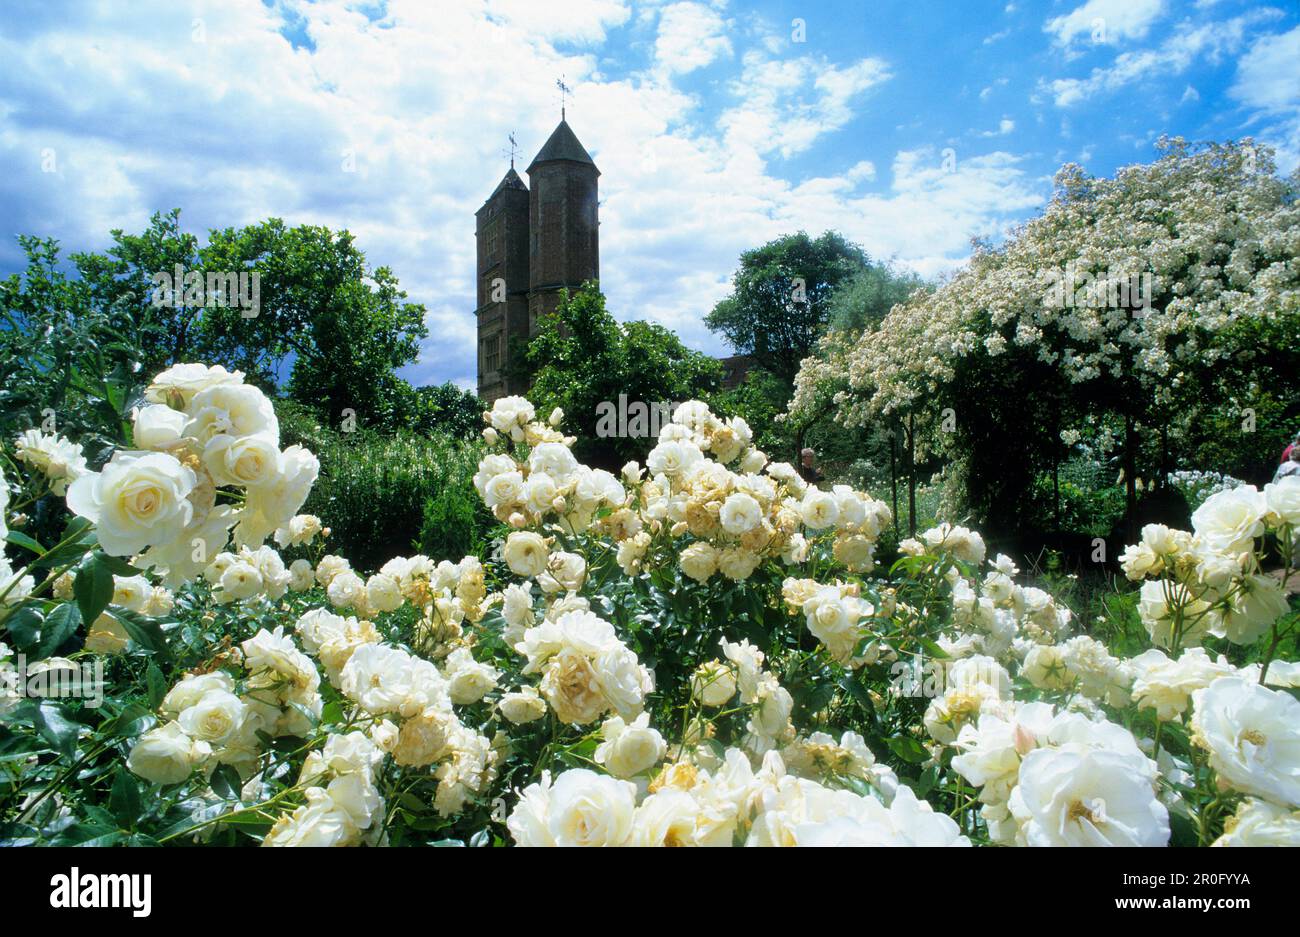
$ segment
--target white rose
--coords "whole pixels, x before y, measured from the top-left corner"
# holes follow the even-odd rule
[[[193,437],[205,444],[214,437],[224,434],[236,437],[263,435],[271,438],[278,446],[279,425],[271,402],[261,390],[252,385],[227,383],[208,387],[195,394],[187,411],[191,417],[184,428],[184,435]]]
[[[1289,525],[1293,527],[1300,527],[1300,476],[1291,475],[1265,486],[1263,493],[1267,511],[1267,518],[1274,526]]]
[[[342,572],[350,570],[350,563],[346,558],[335,555],[326,555],[317,564],[315,573],[318,584],[327,588],[335,576]]]
[[[722,706],[735,696],[737,689],[737,680],[732,668],[717,660],[713,660],[701,664],[694,673],[691,680],[692,696],[708,707]]]
[[[220,578],[220,599],[230,601],[238,601],[252,598],[261,594],[265,583],[258,569],[244,560],[239,560],[226,567]]]
[[[1029,846],[1166,846],[1170,835],[1168,811],[1158,798],[1145,768],[1136,763],[1137,756],[1070,743],[1058,749],[1038,748],[1028,753],[1021,764],[1018,783],[1007,804],[1021,826],[1021,834]]]
[[[541,718],[546,714],[546,703],[533,686],[524,686],[518,691],[503,695],[498,704],[499,711],[504,718],[513,724],[525,724]]]
[[[635,786],[629,782],[601,775],[586,769],[573,769],[560,775],[551,789],[547,814],[547,825],[550,836],[557,846],[621,846],[627,842],[632,832],[636,790]]]
[[[172,722],[148,731],[135,743],[128,757],[127,766],[132,772],[150,782],[161,784],[175,784],[188,779],[194,767],[208,754],[208,747],[204,744],[195,742],[178,724]]]
[[[586,561],[580,554],[558,551],[550,555],[546,571],[538,577],[538,582],[545,593],[553,593],[562,591],[575,592],[582,589],[586,576]]]
[[[194,472],[168,454],[118,452],[101,472],[83,475],[72,482],[67,491],[67,504],[73,512],[95,523],[100,545],[106,553],[116,556],[131,556],[154,544],[167,544],[176,539],[192,520],[193,509],[188,497],[198,483]]]
[[[503,557],[513,573],[524,578],[532,578],[538,576],[545,570],[548,559],[548,549],[545,541],[538,533],[527,531],[515,531],[508,536],[503,550]]]
[[[203,464],[217,484],[244,487],[251,487],[265,484],[277,475],[280,455],[277,441],[268,435],[253,435],[241,438],[219,433],[206,443],[203,453]]]
[[[138,612],[142,610],[151,593],[151,587],[144,576],[137,575],[129,577],[114,576],[114,592],[111,600],[113,604],[132,611]]]
[[[1139,592],[1138,610],[1140,619],[1151,637],[1152,642],[1159,647],[1167,648],[1173,646],[1175,625],[1181,629],[1181,645],[1187,647],[1199,645],[1215,623],[1218,617],[1204,600],[1191,598],[1186,586],[1165,580],[1149,580],[1144,582]],[[1181,608],[1181,619],[1175,612]]]
[[[1235,594],[1222,616],[1222,631],[1229,641],[1243,645],[1250,645],[1269,630],[1273,623],[1289,611],[1288,599],[1279,582],[1271,576],[1257,574],[1243,577],[1241,581],[1241,591]]]
[[[562,483],[567,482],[578,469],[578,462],[569,448],[561,443],[545,442],[537,445],[529,452],[528,461],[530,477],[540,474]]]
[[[165,713],[173,715],[194,706],[208,693],[216,691],[233,692],[234,683],[230,676],[222,671],[215,671],[205,674],[187,676],[172,688],[164,698],[160,708]]]
[[[757,500],[749,494],[742,492],[734,492],[727,497],[720,510],[719,519],[724,530],[733,535],[741,535],[759,526],[763,518],[763,511]]]
[[[167,403],[170,397],[175,397],[182,406],[187,406],[198,392],[220,384],[241,384],[244,377],[243,371],[228,372],[223,366],[208,366],[190,363],[174,365],[157,375],[145,391],[145,399],[154,403]]]
[[[762,557],[758,554],[739,547],[730,547],[721,551],[718,555],[718,569],[724,576],[735,581],[741,581],[749,577],[761,562]]]
[[[163,404],[150,404],[136,409],[133,414],[133,439],[136,447],[145,450],[166,450],[180,441],[187,418],[185,414]]]
[[[189,736],[216,745],[221,745],[237,733],[243,723],[246,712],[245,704],[234,694],[222,689],[214,689],[205,694],[193,705],[181,712],[176,721]]]
[[[1223,835],[1211,845],[1217,847],[1300,847],[1300,810],[1292,811],[1261,800],[1248,798],[1239,805],[1235,815],[1226,821]]]
[[[666,752],[666,744],[659,732],[648,725],[649,714],[643,713],[629,724],[616,715],[602,725],[602,734],[605,740],[595,751],[594,760],[605,767],[612,774],[621,778],[630,778],[648,770],[662,760]]]
[[[1267,510],[1265,498],[1254,486],[1247,485],[1214,494],[1192,514],[1193,529],[1206,543],[1219,552],[1236,553],[1252,550],[1255,538],[1264,532],[1263,518]]]
[[[1193,713],[1191,721],[1194,741],[1208,751],[1210,764],[1221,780],[1237,790],[1292,808],[1300,806],[1300,703],[1289,695],[1236,677],[1222,677],[1193,694]]]
[[[398,583],[394,578],[380,572],[370,577],[366,584],[366,593],[368,604],[376,610],[382,612],[393,611],[402,606],[404,599]]]
[[[805,494],[799,508],[800,514],[805,526],[812,530],[818,530],[833,526],[839,520],[839,509],[837,501],[832,493],[810,488]]]
[[[483,495],[486,506],[492,508],[502,505],[511,505],[523,500],[524,482],[522,474],[517,471],[508,471],[493,476],[486,483]]]
[[[345,570],[333,577],[327,589],[329,601],[334,607],[345,608],[353,607],[366,598],[367,594],[366,583],[361,577],[351,570]]]
[[[679,561],[683,574],[701,583],[706,581],[717,571],[719,558],[718,551],[711,545],[702,541],[692,544],[682,551],[679,557]]]
[[[293,561],[289,568],[290,579],[289,588],[296,593],[311,589],[315,584],[315,572],[307,559],[301,558]]]
[[[495,688],[501,672],[487,664],[475,661],[469,649],[464,647],[455,649],[447,658],[444,665],[444,675],[448,682],[448,688],[451,700],[455,705],[467,705],[478,702],[489,692]]]

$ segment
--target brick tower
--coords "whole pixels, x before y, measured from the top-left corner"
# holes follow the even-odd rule
[[[529,191],[512,166],[496,189],[476,214],[477,270],[478,395],[485,400],[522,392],[523,388],[505,375],[512,339],[527,340],[529,333]]]
[[[598,220],[598,168],[563,118],[527,169],[530,182],[529,205],[530,227],[529,252],[529,291],[528,302],[530,333],[536,333],[538,318],[556,310],[561,289],[576,290],[584,281],[599,279]]]
[[[484,401],[527,391],[526,382],[506,374],[515,363],[511,356],[536,332],[539,317],[556,311],[561,289],[575,290],[585,281],[599,279],[597,167],[566,121],[562,120],[527,169],[532,188],[527,187],[512,167],[476,214],[477,274],[478,394]]]

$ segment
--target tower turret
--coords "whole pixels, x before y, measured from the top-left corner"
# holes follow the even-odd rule
[[[486,401],[526,390],[505,375],[512,339],[526,341],[529,335],[529,192],[513,165],[489,198],[476,213],[477,275],[478,395]]]
[[[563,118],[527,169],[530,181],[529,200],[530,227],[528,254],[529,278],[528,306],[529,334],[536,333],[539,317],[553,312],[558,306],[560,289],[576,290],[584,281],[599,279],[598,220],[598,185],[599,169]]]

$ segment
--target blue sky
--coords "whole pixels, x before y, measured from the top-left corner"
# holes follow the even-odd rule
[[[70,251],[106,247],[111,229],[142,230],[151,212],[180,206],[190,231],[244,224],[271,217],[353,230],[372,264],[391,266],[413,299],[429,307],[430,336],[406,377],[416,383],[474,381],[473,214],[506,170],[505,135],[514,130],[525,166],[559,118],[558,75],[574,88],[568,119],[600,167],[602,284],[616,316],[660,320],[702,351],[726,353],[701,320],[726,291],[740,251],[786,232],[838,229],[874,255],[937,277],[961,265],[974,235],[994,238],[1042,208],[1060,165],[1075,161],[1097,175],[1153,159],[1160,134],[1219,140],[1252,136],[1275,147],[1284,172],[1300,164],[1300,4],[1216,0],[1043,0],[1039,2],[662,2],[509,0],[326,2],[239,0],[44,3],[11,0],[0,7],[0,271],[20,269],[17,233],[54,236]]]

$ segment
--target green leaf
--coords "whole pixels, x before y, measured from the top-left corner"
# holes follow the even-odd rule
[[[116,717],[100,727],[100,731],[115,737],[132,738],[141,735],[158,721],[152,712],[135,703],[129,703]]]
[[[76,605],[65,602],[54,609],[45,619],[36,655],[37,659],[43,659],[54,655],[59,648],[78,631],[82,623],[82,618]]]
[[[111,602],[114,592],[113,572],[100,552],[97,551],[88,555],[78,566],[73,586],[73,592],[81,612],[82,620],[91,626]]]
[[[115,818],[122,827],[129,829],[134,827],[142,811],[142,800],[139,786],[134,777],[125,767],[119,766],[115,773],[109,799],[109,806]]]
[[[123,626],[131,640],[143,649],[155,655],[164,662],[171,659],[166,639],[159,623],[155,620],[144,618],[133,613],[122,609],[115,609],[108,613]]]
[[[947,652],[933,640],[924,637],[918,638],[918,642],[932,658],[939,659],[947,659],[949,656]]]
[[[67,525],[61,543],[52,548],[33,563],[34,566],[49,568],[70,563],[73,559],[86,553],[94,547],[97,542],[91,523],[84,518],[74,517]]]
[[[46,552],[44,547],[37,541],[33,538],[21,532],[10,530],[6,537],[6,541],[34,552],[40,555]]]
[[[44,622],[43,615],[35,606],[27,606],[20,609],[10,615],[6,622],[6,626],[16,648],[23,649],[34,645],[39,639]]]
[[[148,665],[145,674],[149,705],[150,709],[157,709],[169,690],[166,680],[162,672],[155,662],[151,660]]]
[[[239,801],[242,785],[237,771],[230,764],[222,764],[215,769],[210,778],[210,785],[214,793],[226,800]]]
[[[112,573],[119,576],[128,577],[139,575],[144,571],[133,566],[125,560],[121,558],[108,555],[101,552],[97,554],[100,560],[108,566]]]
[[[71,719],[65,707],[49,701],[42,701],[33,714],[33,724],[42,737],[56,749],[62,757],[72,761],[75,757],[81,724]]]
[[[899,736],[888,739],[887,743],[892,752],[903,761],[913,764],[919,764],[929,759],[929,754],[919,742],[912,738],[905,736]]]

